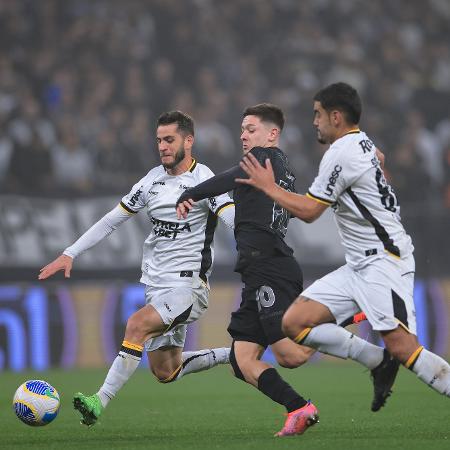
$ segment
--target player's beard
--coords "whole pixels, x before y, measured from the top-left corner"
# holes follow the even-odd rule
[[[317,128],[316,134],[317,132],[317,141],[321,144],[325,144],[327,143],[325,139],[322,135],[318,129]]]
[[[171,163],[162,164],[165,169],[172,169],[176,167],[185,157],[185,150],[183,146],[181,146],[175,155],[174,161]]]

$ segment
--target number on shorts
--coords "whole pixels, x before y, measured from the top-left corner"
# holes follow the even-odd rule
[[[271,287],[263,285],[258,289],[256,294],[256,298],[258,302],[258,310],[261,310],[261,308],[267,308],[273,306],[273,305],[275,301],[275,295]]]

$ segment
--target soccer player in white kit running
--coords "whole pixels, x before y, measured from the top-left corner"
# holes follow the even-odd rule
[[[318,174],[306,195],[301,195],[286,191],[274,183],[270,160],[263,168],[250,153],[240,165],[251,178],[238,181],[259,188],[281,206],[306,222],[313,222],[331,205],[346,252],[346,264],[315,282],[292,304],[283,317],[283,329],[286,335],[296,342],[339,357],[355,359],[373,371],[375,365],[391,355],[416,374],[420,379],[439,393],[450,396],[450,366],[445,360],[422,347],[417,340],[413,292],[415,265],[413,254],[413,246],[400,221],[399,206],[393,190],[386,181],[373,142],[358,126],[361,113],[361,102],[357,91],[346,83],[335,83],[321,90],[314,96],[314,122],[319,142],[331,145],[321,160]],[[357,349],[350,333],[336,323],[360,310],[364,311],[373,329],[380,332],[388,352],[375,346]],[[383,405],[372,405],[373,410]]]
[[[144,244],[141,281],[145,286],[145,305],[131,316],[127,322],[124,340],[118,355],[112,365],[102,386],[96,394],[88,396],[79,393],[74,396],[74,406],[82,415],[82,424],[89,426],[94,425],[105,407],[135,371],[139,364],[145,346],[152,371],[160,382],[167,383],[180,379],[183,375],[208,369],[216,365],[229,362],[229,348],[207,349],[194,352],[182,352],[185,341],[187,324],[196,320],[205,312],[208,306],[209,286],[208,281],[213,261],[213,237],[218,217],[230,228],[234,228],[234,203],[227,194],[197,202],[187,220],[177,218],[175,207],[176,201],[183,191],[198,184],[214,175],[212,171],[192,158],[191,153],[194,140],[194,124],[191,117],[177,110],[161,114],[157,122],[157,142],[162,165],[152,169],[138,182],[116,207],[96,223],[59,257],[40,271],[39,279],[43,280],[62,269],[69,278],[74,258],[107,236],[126,220],[145,209],[153,228]]]

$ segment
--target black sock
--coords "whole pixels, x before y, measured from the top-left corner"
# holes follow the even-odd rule
[[[261,373],[258,379],[258,389],[264,394],[276,402],[285,406],[288,412],[289,413],[306,405],[307,401],[302,397],[285,381],[281,377],[274,368],[270,368]]]

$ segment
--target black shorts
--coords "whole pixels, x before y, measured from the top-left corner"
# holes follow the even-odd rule
[[[242,274],[244,285],[241,303],[239,309],[232,314],[228,330],[233,340],[253,342],[265,347],[274,343],[285,337],[281,328],[282,317],[287,309],[303,290],[303,282],[301,269],[293,257],[274,257],[258,263]]]

